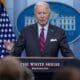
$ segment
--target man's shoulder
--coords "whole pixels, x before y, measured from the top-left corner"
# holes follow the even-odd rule
[[[55,25],[50,24],[51,28],[56,31],[63,32],[65,31],[60,27]]]
[[[28,31],[33,29],[36,25],[37,24],[30,24],[32,25],[28,25],[24,27],[23,31]]]
[[[36,25],[37,24],[33,24],[25,26],[25,29],[29,29],[35,27]]]
[[[21,32],[21,34],[27,34],[28,32],[32,32],[34,29],[36,24],[30,24],[32,25],[28,25],[23,28]]]

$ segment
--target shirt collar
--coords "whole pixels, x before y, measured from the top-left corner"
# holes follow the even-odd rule
[[[44,30],[48,30],[49,23],[48,23],[44,26]],[[40,24],[38,22],[38,29],[41,30],[42,28]]]

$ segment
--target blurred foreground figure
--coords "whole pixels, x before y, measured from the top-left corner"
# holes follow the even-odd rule
[[[66,68],[62,70],[64,71],[57,73],[59,74],[56,74],[55,78],[52,80],[80,80],[80,70],[77,68],[69,67],[71,68]]]
[[[20,64],[19,60],[17,58],[8,56],[9,57],[7,57],[0,59],[0,80],[34,80],[34,78],[32,74],[33,74],[29,69],[21,65]]]
[[[25,67],[24,68],[24,78],[23,76],[24,80],[35,80],[35,78],[33,72],[29,69]]]
[[[6,57],[0,60],[0,80],[22,80],[23,74],[23,69],[20,65],[20,63],[16,58],[12,57]]]

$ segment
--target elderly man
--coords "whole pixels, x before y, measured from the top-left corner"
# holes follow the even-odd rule
[[[27,56],[32,57],[30,56],[39,57],[57,57],[58,55],[59,50],[61,50],[62,55],[65,57],[72,57],[74,56],[68,45],[65,34],[63,30],[57,27],[52,25],[49,23],[49,19],[51,12],[50,8],[48,4],[49,3],[43,2],[39,2],[35,4],[34,11],[37,21],[37,23],[27,26],[21,33],[18,40],[16,44],[14,46],[14,43],[7,41],[5,42],[5,46],[7,50],[13,51],[12,54],[12,55],[16,56],[20,56],[22,51],[25,49],[25,50],[27,54]]]

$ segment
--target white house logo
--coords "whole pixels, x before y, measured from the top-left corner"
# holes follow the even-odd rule
[[[50,23],[59,27],[60,27],[66,31],[74,31],[76,29],[76,25],[75,16],[58,16],[60,15],[53,12],[52,13],[50,20]],[[25,19],[25,26],[28,25],[33,24],[37,21],[36,20],[34,16],[30,17],[32,16],[26,16]]]
[[[50,19],[50,23],[59,27],[65,30],[66,32],[67,37],[69,42],[70,42],[77,38],[80,34],[80,15],[76,10],[69,6],[59,3],[57,3],[49,2],[52,12]],[[25,26],[32,24],[33,24],[37,21],[36,20],[34,16],[34,5],[33,5],[29,7],[24,10],[19,16],[17,22],[17,27],[20,32],[24,27]]]

